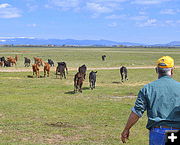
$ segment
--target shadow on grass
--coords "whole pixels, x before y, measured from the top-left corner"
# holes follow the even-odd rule
[[[121,82],[120,82],[115,81],[111,83],[115,84],[122,84],[122,82]]]
[[[82,90],[90,90],[90,88],[88,87],[83,87]]]
[[[57,122],[55,123],[45,123],[45,125],[53,127],[66,128],[75,128],[75,126],[70,124],[67,122]]]
[[[38,78],[38,77],[30,75],[28,75],[27,78]],[[44,76],[40,76],[39,78],[46,78]]]
[[[65,94],[75,94],[75,92],[73,91],[69,91],[67,92],[63,93]]]
[[[78,92],[71,91],[67,91],[69,92],[65,92],[64,94],[72,94],[81,93],[77,91]],[[83,87],[82,90],[90,90],[90,88],[88,87]]]

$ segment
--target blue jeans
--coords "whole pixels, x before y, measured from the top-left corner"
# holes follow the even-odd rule
[[[165,145],[166,139],[166,130],[175,130],[177,129],[167,128],[152,128],[149,133],[149,145]]]

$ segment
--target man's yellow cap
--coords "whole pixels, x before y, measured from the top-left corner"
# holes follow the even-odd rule
[[[170,68],[174,67],[174,59],[172,57],[168,56],[162,56],[159,60],[158,58],[157,65],[158,67],[163,68]]]

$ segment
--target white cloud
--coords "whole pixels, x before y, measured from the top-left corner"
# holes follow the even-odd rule
[[[112,12],[112,9],[110,8],[97,3],[87,3],[86,5],[87,9],[97,13],[107,13]]]
[[[58,7],[63,10],[71,10],[73,7],[73,9],[81,7],[80,6],[80,4],[81,0],[49,0],[49,4],[51,5],[46,5],[46,7],[49,7],[54,6]]]
[[[133,2],[131,3],[136,4],[147,5],[158,4],[169,1],[173,1],[171,0],[133,0]]]
[[[10,6],[8,3],[3,3],[5,4],[0,4],[0,8],[6,8]]]
[[[0,40],[1,42],[5,42],[7,40]]]
[[[140,11],[139,14],[141,15],[145,15],[148,14],[144,11]]]
[[[122,9],[122,7],[120,7],[120,3],[127,1],[129,0],[95,0],[97,1],[93,0],[49,0],[49,3],[44,6],[47,8],[51,8],[56,7],[62,10],[78,10],[89,11],[94,14],[97,13],[99,14],[104,13],[108,13],[112,12],[116,10]]]
[[[157,26],[157,20],[155,19],[148,19],[147,21],[143,23],[139,23],[138,26],[143,27]]]
[[[166,9],[159,12],[162,14],[165,14],[172,15],[176,14],[178,11],[179,10],[170,9]]]
[[[96,2],[125,2],[129,0],[127,0],[96,0]]]
[[[37,27],[37,24],[33,23],[34,24],[27,24],[28,27]]]
[[[104,18],[109,19],[122,19],[128,17],[125,15],[116,15],[115,14],[107,16]]]
[[[177,23],[172,20],[166,20],[165,23],[166,27],[167,25],[170,26],[175,26],[175,23]]]
[[[180,24],[180,20],[177,20],[177,23]]]
[[[38,9],[38,5],[35,5],[28,3],[26,4],[30,12],[34,11]]]
[[[0,18],[14,18],[21,17],[20,11],[16,8],[10,5],[11,4],[3,3],[5,4],[0,4]]]
[[[138,21],[144,20],[148,19],[148,16],[141,15],[143,16],[135,16],[130,18],[130,19]]]
[[[35,37],[0,37],[0,39],[11,39],[20,38],[24,38],[35,39]]]

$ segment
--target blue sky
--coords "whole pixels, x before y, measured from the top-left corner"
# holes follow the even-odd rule
[[[97,40],[101,39],[112,40],[122,42],[133,42],[149,44],[162,43],[166,43],[172,41],[180,41],[180,0],[0,0],[0,37],[29,37],[42,38],[73,39],[77,39],[81,40],[86,39]]]

